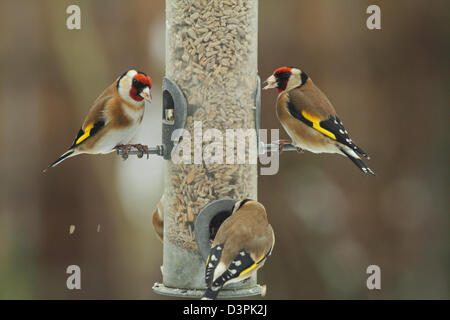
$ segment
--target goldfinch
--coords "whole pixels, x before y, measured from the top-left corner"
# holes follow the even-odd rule
[[[152,85],[151,78],[142,72],[134,70],[129,70],[121,76],[106,89],[102,93],[94,102],[87,115],[74,141],[67,151],[51,164],[44,171],[57,165],[68,158],[84,153],[91,154],[106,154],[115,151],[115,149],[124,147],[125,154],[128,149],[124,145],[128,143],[135,134],[142,121],[145,108],[144,103],[144,99],[151,102],[151,89]],[[145,146],[139,145],[134,146],[145,150]]]
[[[361,161],[360,155],[368,159],[370,157],[352,141],[337,114],[333,106],[323,92],[317,87],[306,73],[297,68],[291,67],[281,67],[275,71],[266,81],[267,85],[263,89],[277,88],[279,93],[277,98],[276,109],[277,116],[286,131],[292,140],[292,142],[299,150],[304,149],[314,153],[337,153],[348,157],[363,173],[375,175],[373,171]]]
[[[164,227],[164,209],[163,205],[164,201],[164,195],[163,195],[160,200],[157,206],[157,207],[153,213],[152,218],[152,222],[154,230],[158,238],[162,241],[163,241]]]
[[[237,282],[243,280],[252,276],[257,270],[263,266],[267,258],[272,252],[275,240],[274,233],[271,225],[268,223],[266,211],[262,204],[254,200],[246,199],[236,203],[231,214],[220,226],[213,242],[211,250],[206,263],[205,278],[207,288],[201,299],[206,300],[216,299],[223,286],[229,283]]]

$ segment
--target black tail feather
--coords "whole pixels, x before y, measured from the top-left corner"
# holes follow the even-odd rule
[[[45,172],[49,169],[56,166],[70,156],[74,153],[74,150],[72,149],[70,149],[62,155],[45,169],[42,171]]]
[[[363,150],[358,146],[355,145],[356,148],[353,150],[355,151],[362,156],[369,160],[370,158],[370,156]]]
[[[370,174],[375,175],[375,173],[368,167],[365,164],[360,158],[357,158],[352,156],[347,152],[343,149],[340,150],[366,175]]]
[[[201,300],[215,300],[217,297],[219,293],[220,289],[214,290],[210,288],[207,288],[203,295],[202,294]]]

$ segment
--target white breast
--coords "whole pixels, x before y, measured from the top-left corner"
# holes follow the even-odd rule
[[[323,143],[317,144],[308,143],[308,139],[304,139],[301,137],[292,133],[287,126],[282,123],[283,127],[290,137],[293,143],[296,147],[300,147],[301,149],[309,151],[315,153],[341,153],[339,149],[336,147],[335,143],[328,138],[324,136],[319,132],[312,128],[308,127],[307,130],[313,135],[317,135]],[[298,125],[306,125],[302,123]]]
[[[124,104],[122,104],[122,107],[124,111],[126,116],[132,120],[132,121],[137,122],[144,113],[145,109],[144,102],[142,102],[142,108],[141,108],[137,110],[133,109],[128,106]]]
[[[128,144],[135,135],[140,124],[139,120],[140,120],[144,113],[144,108],[137,110],[133,110],[127,106],[123,106],[123,109],[128,118],[132,121],[131,125],[125,128],[109,128],[108,132],[99,140],[96,146],[100,153],[106,154],[114,151],[114,147],[121,145]]]

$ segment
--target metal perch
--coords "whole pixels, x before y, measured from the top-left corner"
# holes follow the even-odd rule
[[[259,154],[264,154],[270,152],[279,152],[279,145],[274,143],[268,144],[260,143]],[[148,147],[148,152],[144,152],[144,155],[153,155],[164,156],[164,149],[165,151],[164,145],[158,145],[154,147]],[[284,144],[281,152],[290,151],[298,151],[297,147],[291,144]],[[135,147],[131,147],[128,152],[128,155],[139,155],[143,152]],[[123,150],[117,149],[117,155],[122,156],[123,154]]]
[[[164,154],[164,146],[162,145],[158,145],[154,147],[147,147],[148,152],[144,152],[141,150],[135,147],[130,147],[127,153],[129,155],[138,155],[142,154],[142,152],[145,154],[143,155],[154,155],[163,156]],[[123,156],[123,150],[119,149],[117,151],[117,155],[122,156]]]

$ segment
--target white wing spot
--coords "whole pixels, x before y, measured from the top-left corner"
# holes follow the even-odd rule
[[[208,265],[209,268],[212,268],[213,266],[212,262],[211,264],[210,262]]]
[[[241,252],[240,254],[241,256],[245,256],[245,252]]]
[[[216,255],[212,255],[211,257],[211,261],[215,261],[218,259],[214,256]]]
[[[237,270],[233,269],[232,270],[231,268],[230,273],[234,275],[235,273],[236,275]]]
[[[344,134],[344,131],[341,129],[339,129],[339,132],[342,134]]]
[[[239,266],[243,263],[239,260],[238,260],[233,263],[237,266]]]

